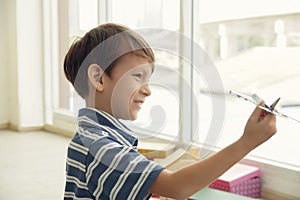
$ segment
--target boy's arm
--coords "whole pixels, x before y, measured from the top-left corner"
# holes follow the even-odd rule
[[[170,172],[167,170],[163,170],[158,176],[148,191],[164,196],[178,199],[184,199],[206,186],[211,182],[216,179],[256,147],[270,138],[276,131],[276,120],[275,115],[269,114],[257,107],[256,108],[250,117],[246,125],[243,136],[237,141],[210,157],[183,168],[175,172]],[[264,101],[259,104],[264,106]]]

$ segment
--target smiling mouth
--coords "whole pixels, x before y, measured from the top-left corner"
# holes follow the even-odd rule
[[[135,101],[135,103],[139,106],[140,108],[144,102],[145,101],[139,100]]]

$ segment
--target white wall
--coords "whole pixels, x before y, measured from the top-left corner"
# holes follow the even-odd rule
[[[1,93],[0,102],[0,126],[8,123],[8,76],[7,78],[8,72],[8,57],[7,48],[8,44],[7,25],[7,9],[6,1],[0,1],[0,26],[1,24],[0,31],[0,82],[0,95]]]
[[[7,56],[8,58],[7,48],[8,44],[7,23],[7,6],[6,1],[0,1],[0,26],[1,24],[0,31],[0,82],[0,95],[1,93],[0,102],[0,126],[5,125],[8,123],[8,76],[7,78],[8,70],[8,61]]]
[[[43,37],[42,14],[42,1],[38,0],[2,0],[0,3],[0,23],[2,27],[6,27],[6,29],[0,31],[0,44],[5,43],[5,46],[1,44],[0,51],[0,73],[0,91],[1,95],[0,104],[0,123],[9,123],[13,128],[23,130],[21,129],[40,127],[44,125],[43,102],[43,44],[42,35]]]
[[[18,126],[23,127],[28,127],[43,126],[43,50],[43,42],[42,38],[43,32],[43,26],[42,21],[43,17],[42,12],[42,1],[38,0],[17,0],[16,8],[17,12],[17,57],[18,90],[19,100],[18,98],[19,110],[19,122]]]
[[[5,0],[7,5],[7,24],[8,30],[7,28],[8,40],[8,49],[7,53],[8,59],[7,73],[8,83],[8,101],[9,123],[12,123],[16,125],[19,123],[18,116],[18,89],[17,84],[18,80],[17,71],[17,60],[16,33],[17,35],[16,28],[16,1],[14,0]]]

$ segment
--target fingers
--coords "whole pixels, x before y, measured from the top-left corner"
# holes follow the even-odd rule
[[[260,106],[264,106],[265,104],[264,100],[263,102],[262,100],[256,107],[251,115],[251,118],[256,121],[259,121],[265,117],[266,113],[265,111],[258,107]]]
[[[259,118],[259,122],[261,122],[268,130],[267,132],[272,135],[277,132],[276,123],[276,115],[265,111],[261,109],[261,113]]]
[[[270,138],[277,132],[276,125],[276,115],[267,112],[259,107],[260,106],[264,106],[265,102],[261,101],[257,107],[255,108],[246,125],[244,134],[242,138],[245,139],[246,137],[246,141],[249,145],[249,146],[254,148],[266,141]]]
[[[275,122],[276,122],[276,115],[271,113],[265,112],[266,113],[264,117],[261,119],[267,121],[271,121],[271,120]]]

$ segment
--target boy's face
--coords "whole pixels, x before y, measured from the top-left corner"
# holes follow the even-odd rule
[[[111,98],[106,99],[110,102],[110,110],[111,114],[117,118],[128,120],[135,120],[141,107],[145,100],[145,98],[151,94],[150,88],[148,86],[148,82],[153,70],[153,65],[148,62],[148,60],[142,57],[138,56],[133,53],[129,53],[119,58],[119,59],[113,69],[112,69],[110,77],[106,77],[106,83],[104,87],[104,91],[106,96]]]

